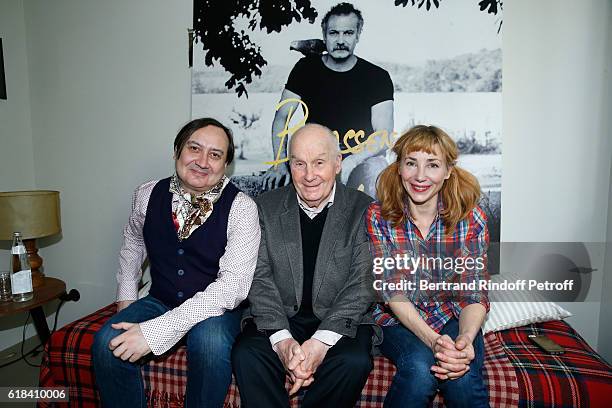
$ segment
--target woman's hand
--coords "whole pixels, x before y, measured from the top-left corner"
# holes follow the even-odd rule
[[[448,336],[441,336],[437,339],[433,349],[435,358],[437,359],[436,365],[431,367],[435,376],[440,379],[454,379],[459,378],[469,370],[469,365],[475,357],[475,352],[472,344],[479,332],[486,315],[486,309],[482,304],[474,303],[464,307],[459,316],[459,334],[454,341]]]
[[[436,377],[443,380],[450,379],[457,379],[464,375],[469,369],[469,363],[473,360],[475,355],[471,340],[466,335],[458,335],[454,342],[448,335],[442,335],[438,337],[433,345],[432,350],[437,361],[435,366],[430,367]]]

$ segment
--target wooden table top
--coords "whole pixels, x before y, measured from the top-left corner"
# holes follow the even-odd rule
[[[18,302],[8,301],[0,302],[0,317],[15,314],[21,312],[26,312],[32,309],[43,305],[57,298],[66,292],[66,283],[58,278],[44,277],[44,283],[40,287],[34,288],[34,296],[31,300],[23,302]]]

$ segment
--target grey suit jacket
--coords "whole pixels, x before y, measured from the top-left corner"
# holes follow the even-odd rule
[[[371,313],[371,307],[375,298],[372,286],[372,260],[365,228],[364,213],[372,199],[364,193],[348,188],[337,181],[334,202],[329,209],[319,247],[313,279],[312,298],[313,312],[321,321],[319,330],[330,330],[354,339],[359,324],[372,324],[379,340],[380,329],[374,325]],[[292,184],[263,194],[255,200],[258,206],[260,224],[262,232],[257,264],[251,289],[248,297],[250,305],[244,317],[253,317],[258,330],[271,330],[290,329],[288,319],[297,313],[302,301],[303,279],[303,263],[299,208],[296,192]]]

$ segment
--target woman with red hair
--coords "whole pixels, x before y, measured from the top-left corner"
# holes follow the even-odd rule
[[[486,279],[486,253],[489,241],[486,216],[478,204],[481,194],[478,182],[473,175],[457,166],[458,149],[454,141],[439,127],[418,125],[410,129],[398,139],[393,148],[397,159],[380,174],[377,187],[377,202],[371,204],[366,214],[366,223],[374,260],[375,286],[385,303],[377,306],[374,318],[383,329],[384,337],[381,352],[395,363],[397,371],[385,399],[385,407],[426,407],[440,389],[447,407],[488,407],[488,394],[482,375],[484,348],[481,326],[489,309],[489,301],[485,290],[480,290],[479,283]]]

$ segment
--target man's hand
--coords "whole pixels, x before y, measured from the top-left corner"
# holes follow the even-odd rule
[[[117,306],[117,313],[128,307],[131,304],[135,302],[135,300],[126,300],[124,301],[120,301],[116,302]]]
[[[438,336],[433,347],[434,355],[438,363],[431,368],[437,378],[442,379],[457,379],[464,375],[469,369],[469,363],[473,360],[475,355],[471,341],[466,335],[458,335],[454,342],[448,335]]]
[[[302,344],[302,348],[307,358],[303,361],[301,363],[302,368],[306,371],[316,372],[316,371],[323,360],[325,358],[326,354],[331,347],[317,339],[311,338]]]
[[[305,358],[305,354],[296,340],[292,338],[287,338],[275,344],[274,349],[286,370],[289,371],[293,371]]]
[[[323,361],[327,352],[331,347],[317,339],[308,339],[302,345],[302,351],[306,354],[306,358],[300,363],[300,367],[304,373],[310,373],[310,377],[303,381],[298,388],[296,381],[288,395],[293,395],[302,387],[308,387],[314,380],[314,374],[317,370]]]
[[[270,190],[276,188],[282,187],[290,183],[290,173],[288,168],[287,163],[281,163],[276,166],[271,167],[263,174],[263,186],[265,191]]]
[[[112,324],[112,328],[117,330],[122,329],[126,331],[113,338],[109,343],[109,348],[113,351],[113,355],[124,360],[128,360],[133,363],[141,358],[151,352],[151,351],[141,331],[139,324],[135,323],[122,322],[118,323]]]
[[[274,348],[289,376],[293,384],[294,384],[289,394],[292,395],[302,387],[305,381],[312,377],[312,373],[304,371],[300,366],[300,363],[306,359],[306,355],[302,348],[296,340],[292,338],[288,338],[277,343]]]
[[[316,339],[312,338],[301,344],[301,349],[305,356],[305,358],[299,364],[298,368],[303,374],[309,376],[306,378],[298,377],[294,383],[288,395],[294,395],[300,388],[309,386],[314,380],[313,375],[325,357],[330,347]]]

